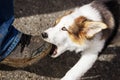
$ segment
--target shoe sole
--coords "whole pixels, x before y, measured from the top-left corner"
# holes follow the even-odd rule
[[[20,59],[6,58],[2,61],[0,63],[3,64],[14,67],[19,68],[21,68],[29,66],[35,63],[36,63],[47,55],[48,55],[52,47],[52,45],[48,43],[45,43],[45,47],[43,47],[42,51],[36,54],[34,57],[30,58]]]

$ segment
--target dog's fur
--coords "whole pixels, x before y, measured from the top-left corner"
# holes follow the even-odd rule
[[[66,15],[60,19],[55,22],[57,22],[55,26],[55,27],[50,28],[43,32],[48,34],[46,39],[43,37],[44,40],[57,46],[57,50],[56,48],[52,56],[53,58],[57,57],[61,54],[67,50],[71,51],[75,51],[76,53],[81,52],[81,58],[66,74],[61,80],[78,80],[90,69],[97,59],[98,58],[98,54],[101,52],[104,47],[106,41],[110,36],[113,31],[114,27],[114,19],[111,13],[104,5],[104,3],[100,3],[99,1],[93,1],[92,3],[85,5],[79,8],[76,8],[75,11],[72,12]]]

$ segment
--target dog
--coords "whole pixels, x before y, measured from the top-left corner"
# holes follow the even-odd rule
[[[43,39],[48,42],[52,44],[53,44],[54,48],[53,54],[51,56],[54,58],[58,57],[60,55],[66,51],[68,50],[70,51],[74,51],[77,53],[81,52],[81,57],[79,61],[69,70],[61,80],[80,80],[80,79],[93,65],[97,59],[99,54],[103,49],[105,45],[106,42],[113,32],[115,27],[115,22],[114,18],[112,14],[107,8],[104,4],[105,3],[108,1],[102,1],[104,2],[98,1],[97,0],[87,4],[75,9],[75,10],[64,16],[56,21],[56,25],[55,26],[48,29],[41,33]]]

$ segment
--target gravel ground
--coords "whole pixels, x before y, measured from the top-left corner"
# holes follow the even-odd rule
[[[73,10],[76,7],[83,5],[83,4],[91,2],[93,0],[23,0],[14,0],[15,2],[15,15],[16,19],[14,23],[15,27],[19,30],[27,34],[38,35],[44,30],[49,27],[52,27],[54,24],[55,19],[59,17],[65,13],[65,12]],[[47,56],[43,59],[39,61],[39,62],[27,67],[23,68],[15,68],[4,65],[0,65],[0,80],[59,80],[73,65],[77,62],[80,57],[80,54],[74,54],[74,52],[66,52],[65,54],[55,59],[50,58],[52,57]],[[113,42],[115,42],[109,46],[103,53],[96,62],[94,66],[88,71],[82,79],[83,80],[120,80],[120,53],[120,38],[119,34],[120,34],[119,32],[118,34]]]

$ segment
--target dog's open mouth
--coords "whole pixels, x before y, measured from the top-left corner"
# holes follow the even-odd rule
[[[53,44],[52,43],[52,48],[50,52],[50,56],[55,56],[57,53],[57,46]]]

